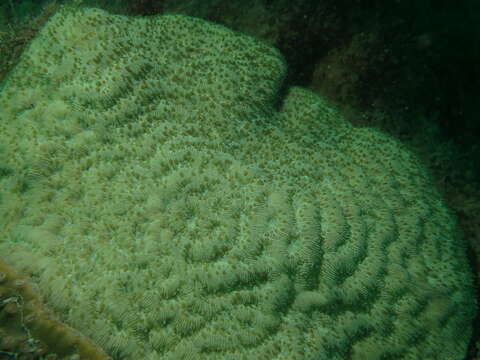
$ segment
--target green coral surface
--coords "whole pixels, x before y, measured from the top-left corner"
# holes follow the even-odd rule
[[[67,323],[87,334],[117,359],[373,359],[427,359],[448,360],[465,356],[475,307],[472,280],[460,231],[420,161],[400,143],[376,130],[353,127],[323,99],[301,88],[283,89],[286,65],[277,51],[259,41],[199,19],[177,15],[137,18],[111,15],[98,9],[65,8],[54,15],[39,33],[8,78],[0,95],[0,227],[0,256],[33,278],[47,301]]]

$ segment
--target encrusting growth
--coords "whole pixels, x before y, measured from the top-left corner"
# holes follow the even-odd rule
[[[465,355],[475,312],[473,282],[460,231],[419,159],[396,140],[373,129],[353,127],[328,101],[302,88],[283,89],[287,68],[279,52],[260,41],[205,21],[181,15],[169,15],[140,18],[113,15],[97,9],[63,7],[47,22],[9,75],[0,97],[0,256],[35,282],[45,301],[65,323],[81,331],[114,358],[124,360],[227,360],[240,359],[365,360],[378,360],[457,359]],[[5,303],[7,311],[15,311],[16,302]]]

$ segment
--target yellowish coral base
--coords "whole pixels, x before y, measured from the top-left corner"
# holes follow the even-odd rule
[[[0,258],[0,350],[5,353],[15,354],[24,353],[40,356],[47,354],[51,358],[102,360],[111,359],[104,351],[87,338],[74,329],[55,319],[53,314],[46,308],[34,287],[27,279],[14,272],[11,267]]]

